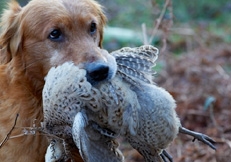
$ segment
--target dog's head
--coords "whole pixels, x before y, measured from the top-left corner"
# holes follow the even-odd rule
[[[17,2],[10,2],[10,8],[3,13],[1,25],[0,45],[1,51],[0,62],[7,63],[15,59],[19,60],[27,73],[32,77],[39,79],[43,79],[51,67],[56,66],[68,61],[71,61],[83,68],[87,70],[89,82],[95,82],[110,78],[115,74],[116,68],[115,60],[105,51],[101,49],[103,34],[103,28],[106,22],[106,19],[103,13],[100,5],[93,0],[31,0],[25,7],[21,8]]]

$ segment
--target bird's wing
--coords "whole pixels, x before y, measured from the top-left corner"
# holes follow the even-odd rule
[[[46,132],[61,137],[61,138],[68,134],[71,135],[71,127],[76,113],[80,111],[81,107],[83,107],[82,99],[78,96],[84,95],[89,93],[91,86],[86,80],[86,71],[79,68],[72,63],[68,62],[60,66],[52,68],[48,73],[45,79],[45,84],[43,90],[43,104],[44,118],[43,125]]]
[[[102,125],[101,123],[105,124],[105,126],[113,131],[117,134],[119,134],[123,135],[129,133],[133,135],[135,135],[138,127],[138,117],[137,110],[141,108],[138,102],[136,94],[130,89],[130,84],[126,82],[122,82],[124,81],[120,78],[121,77],[115,76],[112,80],[100,83],[96,88],[101,92],[102,108],[101,113],[98,115],[102,116],[98,119],[104,119],[104,123],[99,120],[93,120],[96,122],[100,125]]]
[[[126,47],[111,53],[115,58],[117,63],[117,75],[121,77],[123,79],[131,84],[135,85],[139,83],[135,81],[138,79],[141,80],[147,83],[152,83],[153,75],[155,72],[153,68],[158,57],[158,49],[150,45],[145,45],[143,46],[134,48]]]
[[[136,93],[138,101],[142,109],[138,109],[139,127],[138,131],[139,137],[134,137],[134,139],[140,140],[148,146],[149,145],[152,147],[159,149],[163,149],[167,147],[173,140],[177,136],[179,127],[180,125],[180,121],[175,111],[176,106],[175,101],[171,95],[167,91],[162,88],[155,85],[147,84],[142,84],[143,91],[138,88],[134,86],[132,89]]]
[[[72,133],[73,137],[75,143],[79,149],[81,155],[85,162],[94,162],[98,161],[103,162],[109,162],[107,161],[114,162],[120,162],[124,161],[124,158],[122,154],[118,149],[118,145],[113,139],[108,136],[106,136],[101,133],[97,130],[93,128],[91,124],[90,124],[86,115],[83,110],[83,112],[79,112],[75,117],[72,129]]]
[[[163,89],[154,85],[152,81],[154,72],[153,67],[155,66],[155,62],[158,56],[158,51],[156,48],[149,45],[145,45],[137,48],[129,48],[127,47],[111,53],[116,59],[118,70],[117,74],[121,79],[126,81],[131,90],[136,94],[137,98],[132,101],[137,100],[141,108],[140,109],[136,108],[135,111],[138,115],[138,119],[134,121],[138,121],[138,126],[136,135],[127,134],[126,137],[131,145],[141,153],[145,157],[146,161],[161,161],[160,153],[162,149],[166,148],[169,144],[177,135],[180,122],[175,112],[175,102],[171,95]],[[127,95],[131,95],[131,93],[127,92]],[[122,84],[126,84],[123,81]],[[123,112],[126,114],[126,111]]]

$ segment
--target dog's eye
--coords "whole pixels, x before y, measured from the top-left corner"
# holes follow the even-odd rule
[[[97,27],[96,23],[92,22],[90,28],[90,33],[91,35],[95,34]]]
[[[62,39],[62,34],[61,30],[57,29],[53,29],[55,30],[52,30],[48,37],[50,40],[55,41],[61,41]]]

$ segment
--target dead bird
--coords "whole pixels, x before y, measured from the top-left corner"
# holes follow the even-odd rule
[[[48,73],[43,91],[44,122],[43,123],[44,130],[58,138],[52,138],[54,142],[49,146],[46,157],[46,161],[65,159],[71,158],[71,153],[68,152],[68,147],[74,147],[73,143],[77,146],[83,159],[88,162],[99,161],[113,161],[117,162],[124,161],[124,157],[118,148],[118,144],[115,139],[119,136],[124,136],[134,148],[138,150],[143,156],[147,162],[157,162],[168,159],[172,161],[171,157],[164,150],[176,137],[179,132],[188,134],[214,148],[214,141],[209,137],[203,134],[191,131],[181,126],[180,121],[175,111],[176,105],[174,99],[167,91],[153,83],[153,78],[155,62],[158,56],[158,49],[152,46],[147,45],[136,48],[123,48],[120,50],[112,52],[111,55],[114,56],[117,63],[117,73],[113,79],[102,81],[96,84],[89,82],[86,76],[86,70],[82,69],[70,62],[65,63],[62,65],[51,69]],[[64,141],[68,145],[59,145]]]

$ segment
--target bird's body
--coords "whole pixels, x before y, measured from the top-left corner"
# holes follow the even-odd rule
[[[154,85],[146,84],[142,84],[143,91],[141,91],[135,87],[133,89],[136,93],[138,101],[139,101],[141,108],[138,112],[139,127],[137,130],[137,135],[135,136],[129,135],[126,137],[131,145],[141,153],[144,157],[147,162],[155,162],[154,158],[157,158],[163,149],[167,148],[170,143],[175,139],[178,133],[178,130],[181,125],[179,119],[176,114],[175,109],[175,101],[169,93],[163,89]]]
[[[86,71],[71,63],[66,63],[56,68],[52,68],[47,75],[43,93],[44,120],[43,125],[44,129],[47,133],[52,134],[54,140],[63,139],[70,147],[74,143],[78,148],[83,159],[88,162],[99,161],[104,162],[108,161],[119,162],[124,161],[123,155],[118,149],[118,145],[115,139],[118,136],[124,136],[134,148],[138,150],[144,157],[147,162],[157,162],[162,161],[159,155],[174,139],[177,135],[181,126],[179,119],[175,111],[175,101],[168,92],[152,83],[153,68],[158,53],[157,49],[151,46],[143,46],[139,48],[125,48],[112,53],[116,60],[118,70],[116,75],[113,79],[100,82],[94,86],[87,81],[86,75]],[[46,159],[51,159],[59,156],[46,157]],[[68,152],[67,150],[57,146],[61,150]]]

